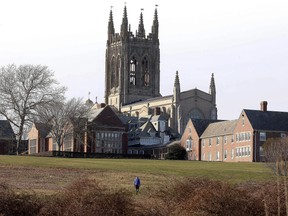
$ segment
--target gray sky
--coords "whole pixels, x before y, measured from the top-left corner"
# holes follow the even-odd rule
[[[124,2],[126,2],[128,14],[128,20],[131,25],[131,30],[135,33],[139,22],[140,9],[144,8],[143,14],[146,33],[150,33],[154,14],[155,4],[158,4],[160,48],[161,92],[163,96],[172,94],[175,72],[179,71],[181,90],[185,91],[196,87],[208,93],[211,74],[215,74],[218,114],[218,119],[236,119],[243,108],[252,109],[259,109],[261,100],[268,100],[268,110],[288,111],[288,101],[287,97],[288,87],[288,0],[194,0],[188,1],[140,0],[108,0],[104,1],[84,0],[1,0],[0,27],[0,62],[2,66],[13,63],[18,64],[39,64],[46,65],[55,72],[56,79],[63,85],[68,87],[67,97],[79,97],[88,98],[88,92],[91,92],[90,99],[95,100],[98,96],[98,102],[104,102],[104,92],[105,54],[109,13],[111,4],[113,9],[115,31],[119,32],[123,14]]]

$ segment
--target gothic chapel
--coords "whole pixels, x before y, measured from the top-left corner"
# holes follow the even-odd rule
[[[162,114],[167,116],[169,126],[177,132],[181,134],[184,130],[189,118],[212,119],[217,119],[216,94],[214,75],[212,74],[209,94],[198,89],[194,89],[182,92],[180,90],[180,84],[178,72],[176,72],[173,94],[168,96],[161,96],[160,91],[160,54],[158,32],[159,34],[159,28],[157,6],[155,9],[151,32],[146,35],[144,27],[143,14],[141,10],[138,29],[134,35],[131,31],[130,26],[128,23],[127,8],[125,4],[120,33],[115,33],[112,9],[110,11],[108,26],[108,36],[106,48],[105,83],[105,103],[116,107],[120,112],[135,116],[147,116],[153,114],[157,109],[157,114]]]

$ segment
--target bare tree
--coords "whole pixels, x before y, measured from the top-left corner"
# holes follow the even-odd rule
[[[267,162],[267,165],[272,169],[275,174],[277,178],[277,193],[278,195],[277,199],[278,207],[278,215],[280,215],[281,209],[281,186],[283,181],[283,188],[284,192],[285,200],[286,215],[288,216],[288,186],[287,182],[288,174],[288,138],[274,138],[266,141],[264,145],[264,150],[265,158]]]
[[[85,136],[84,135],[86,128],[87,118],[91,107],[83,103],[81,99],[72,98],[66,102],[64,101],[61,102],[57,101],[53,103],[49,106],[43,107],[38,110],[38,121],[46,124],[51,126],[50,134],[56,142],[58,147],[58,151],[62,151],[64,143],[72,145],[74,143],[79,144],[75,146],[83,145]]]
[[[25,128],[27,126],[32,122],[33,117],[36,113],[36,109],[39,107],[43,107],[54,101],[63,99],[66,88],[59,86],[58,82],[52,77],[54,76],[53,72],[49,70],[47,66],[35,65],[21,65],[18,67],[13,64],[0,68],[0,114],[10,121],[16,131],[17,139],[16,152],[19,153],[19,146],[23,137]]]

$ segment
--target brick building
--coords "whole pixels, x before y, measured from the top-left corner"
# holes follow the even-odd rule
[[[96,153],[108,153],[123,154],[127,153],[128,140],[127,137],[126,128],[117,115],[110,106],[106,106],[103,104],[95,104],[91,109],[88,117],[85,121],[82,131],[76,134],[75,130],[66,136],[60,151]],[[29,154],[42,153],[59,150],[55,139],[51,133],[51,126],[43,123],[34,123],[28,135],[29,144],[28,152]]]
[[[202,123],[202,130],[197,129],[197,120],[190,120],[187,125],[180,144],[185,147],[188,153],[188,159],[191,160],[214,161],[237,162],[257,162],[265,160],[263,152],[263,144],[270,138],[275,138],[286,137],[288,134],[288,112],[267,111],[267,101],[260,102],[260,110],[255,110],[243,109],[238,119],[229,121],[221,121],[212,123],[207,120],[206,124]]]

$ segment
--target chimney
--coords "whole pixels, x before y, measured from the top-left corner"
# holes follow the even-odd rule
[[[260,107],[261,111],[266,112],[267,110],[267,106],[268,102],[267,101],[263,101],[261,102],[260,103]]]

